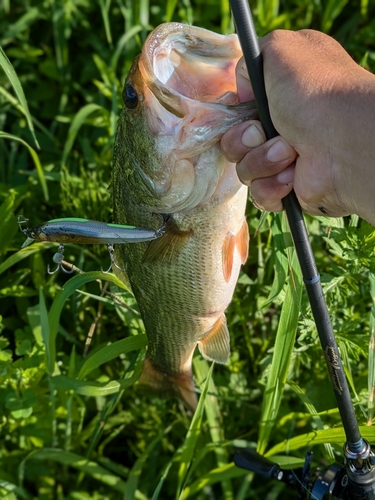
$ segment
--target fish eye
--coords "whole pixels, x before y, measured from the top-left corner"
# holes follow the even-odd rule
[[[136,108],[136,107],[138,103],[138,96],[136,91],[132,85],[128,83],[128,85],[127,83],[123,92],[123,99],[125,104],[127,108],[132,109]]]

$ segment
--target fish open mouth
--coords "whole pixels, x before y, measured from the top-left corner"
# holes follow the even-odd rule
[[[154,31],[146,42],[147,46],[148,72],[153,74],[157,79],[151,89],[159,100],[165,100],[171,92],[176,99],[176,94],[196,101],[209,103],[218,102],[228,105],[232,105],[238,102],[236,90],[235,67],[242,54],[237,36],[233,35],[224,36],[199,28],[177,23],[170,23],[161,26]]]

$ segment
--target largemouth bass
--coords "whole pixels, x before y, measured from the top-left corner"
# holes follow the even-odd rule
[[[157,228],[160,220],[159,214],[170,214],[165,235],[150,243],[139,243],[117,247],[117,262],[126,271],[120,277],[130,284],[141,311],[149,343],[140,383],[163,395],[178,395],[193,409],[197,402],[192,375],[191,361],[197,344],[204,358],[221,363],[227,362],[230,352],[230,340],[224,311],[231,301],[241,266],[247,259],[249,235],[245,215],[247,188],[238,181],[234,164],[227,162],[219,149],[219,140],[227,129],[237,123],[258,116],[254,103],[237,104],[235,66],[242,54],[236,35],[222,36],[206,30],[178,23],[165,23],[150,34],[127,76],[123,93],[124,107],[120,116],[115,143],[112,182],[115,223]]]

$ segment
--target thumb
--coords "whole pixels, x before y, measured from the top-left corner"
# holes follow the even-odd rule
[[[245,102],[249,101],[254,100],[254,94],[251,85],[248,73],[245,62],[244,57],[240,58],[236,66],[236,75],[237,93],[239,98],[239,102]]]

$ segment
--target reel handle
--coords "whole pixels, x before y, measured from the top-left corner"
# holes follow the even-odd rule
[[[240,452],[235,453],[234,457],[234,461],[237,466],[244,469],[249,470],[261,475],[266,478],[273,479],[282,480],[283,472],[279,465],[272,462],[252,449],[247,449]]]

